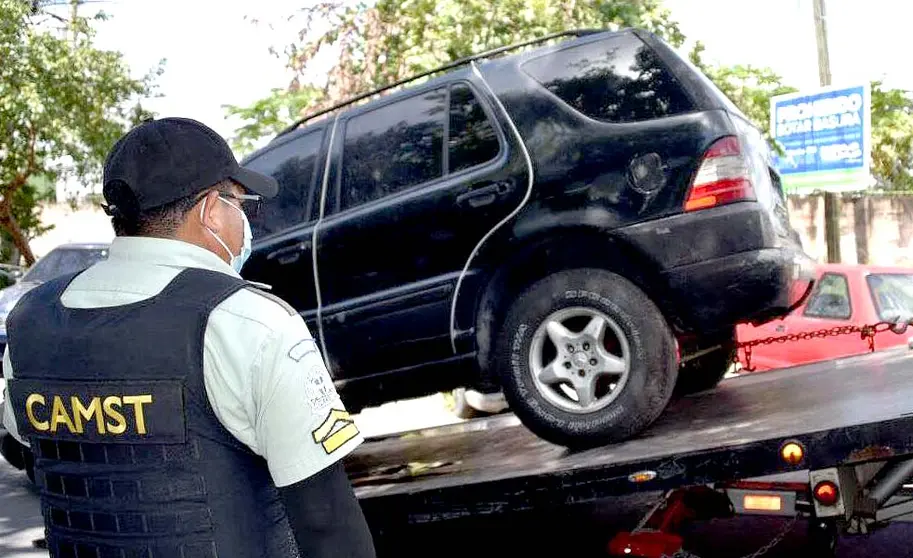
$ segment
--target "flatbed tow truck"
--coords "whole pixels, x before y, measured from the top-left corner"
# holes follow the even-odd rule
[[[756,514],[809,519],[811,552],[803,555],[834,555],[840,534],[864,534],[893,516],[898,495],[913,473],[913,352],[906,348],[725,380],[715,390],[677,399],[645,434],[624,443],[577,452],[537,439],[510,414],[369,440],[348,458],[347,468],[371,527],[380,531],[461,518],[483,517],[517,511],[550,509],[558,513],[566,506],[644,492],[657,492],[664,495],[634,531],[616,534],[605,547],[609,555],[656,557],[687,556],[679,529],[689,520]],[[798,472],[802,482],[758,482],[756,478]]]

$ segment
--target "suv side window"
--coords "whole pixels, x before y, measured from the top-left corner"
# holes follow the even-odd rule
[[[637,37],[629,33],[565,49],[531,60],[522,66],[525,72],[573,108],[591,118],[614,123],[629,123],[660,118],[692,111],[694,107],[687,95],[653,50]]]
[[[479,100],[467,84],[457,83],[448,87],[438,88],[356,116],[346,123],[343,149],[340,211],[366,203],[441,177],[489,162],[497,157],[501,148],[497,130]]]
[[[448,147],[448,169],[450,173],[458,172],[487,162],[497,157],[500,147],[496,131],[480,103],[468,85],[460,83],[452,86],[450,94],[450,113]]]
[[[807,303],[804,315],[810,317],[833,319],[849,319],[852,315],[849,289],[846,275],[833,273],[824,273],[815,291]]]
[[[440,88],[378,108],[354,117],[346,123],[343,153],[341,210],[381,198],[412,186],[438,178],[444,175],[443,153],[447,92],[447,88]]]
[[[262,208],[258,216],[250,218],[251,227],[255,238],[278,232],[310,220],[315,196],[315,167],[323,140],[323,130],[315,131],[287,142],[263,154],[244,165],[252,170],[273,176],[279,182],[279,192],[275,198],[264,200]]]

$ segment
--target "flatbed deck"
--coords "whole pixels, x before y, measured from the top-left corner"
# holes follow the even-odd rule
[[[675,401],[652,427],[637,439],[576,453],[543,441],[524,428],[512,414],[367,441],[347,459],[347,468],[366,513],[376,522],[414,523],[583,502],[640,491],[652,491],[877,460],[913,453],[913,353],[905,348],[783,370],[743,376],[724,381],[717,389]],[[806,449],[806,461],[796,466],[786,465],[779,457],[779,449],[786,440],[798,440]],[[639,471],[652,471],[656,477],[646,482],[634,482],[628,477]]]

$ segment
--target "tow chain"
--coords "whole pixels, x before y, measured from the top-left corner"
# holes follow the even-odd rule
[[[875,335],[887,331],[891,331],[899,335],[905,333],[908,327],[913,324],[913,318],[905,321],[893,322],[882,321],[872,325],[854,326],[840,326],[811,331],[753,340],[736,344],[736,350],[733,356],[733,364],[740,363],[738,349],[744,350],[745,358],[745,365],[741,368],[748,373],[755,370],[751,365],[752,349],[757,346],[779,343],[780,344],[796,341],[833,337],[846,335],[859,334],[861,339],[867,340],[870,352],[875,352]]]
[[[759,558],[769,552],[781,542],[792,532],[801,516],[797,514],[792,520],[788,522],[780,532],[769,542],[753,553],[744,556],[741,558]],[[663,555],[663,558],[702,558],[685,550],[679,550],[671,556]]]

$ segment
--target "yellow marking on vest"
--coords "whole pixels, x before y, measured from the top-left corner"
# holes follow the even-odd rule
[[[327,454],[333,453],[347,442],[356,437],[360,432],[348,412],[340,409],[332,409],[322,424],[311,433],[315,443],[321,444]]]
[[[58,426],[62,423],[66,426],[71,433],[75,433],[75,426],[69,415],[67,413],[66,407],[61,397],[55,394],[53,400],[50,429],[51,432],[57,432]]]
[[[96,429],[99,434],[105,434],[105,428],[101,402],[98,397],[93,398],[86,408],[77,396],[71,396],[71,407],[73,410],[73,415],[76,433],[84,433],[84,426],[83,419],[86,425],[94,419],[96,424]]]
[[[99,397],[91,397],[87,402],[76,395],[46,395],[39,393],[32,393],[25,400],[25,413],[31,426],[38,432],[56,432],[66,430],[73,434],[84,434],[94,421],[94,429],[101,435],[121,435],[130,430],[132,434],[146,435],[148,430],[144,405],[152,405],[154,396],[148,394]],[[132,406],[132,425],[123,411],[125,406]],[[49,419],[43,420],[38,416],[47,413],[50,405]]]
[[[110,396],[105,399],[103,404],[105,413],[108,417],[114,420],[114,422],[108,422],[107,427],[110,433],[117,435],[123,434],[126,430],[127,426],[125,417],[122,413],[115,409],[115,404],[119,409],[122,405],[122,401],[121,397],[115,396]]]
[[[47,431],[50,427],[48,421],[40,421],[35,417],[34,408],[35,404],[39,404],[44,407],[46,407],[46,401],[44,396],[40,394],[34,393],[29,395],[26,401],[26,412],[28,420],[36,431]]]
[[[152,395],[123,396],[123,403],[126,405],[132,404],[134,407],[134,412],[136,428],[138,434],[146,434],[146,429],[144,416],[142,408],[142,404],[151,404],[153,401]]]

